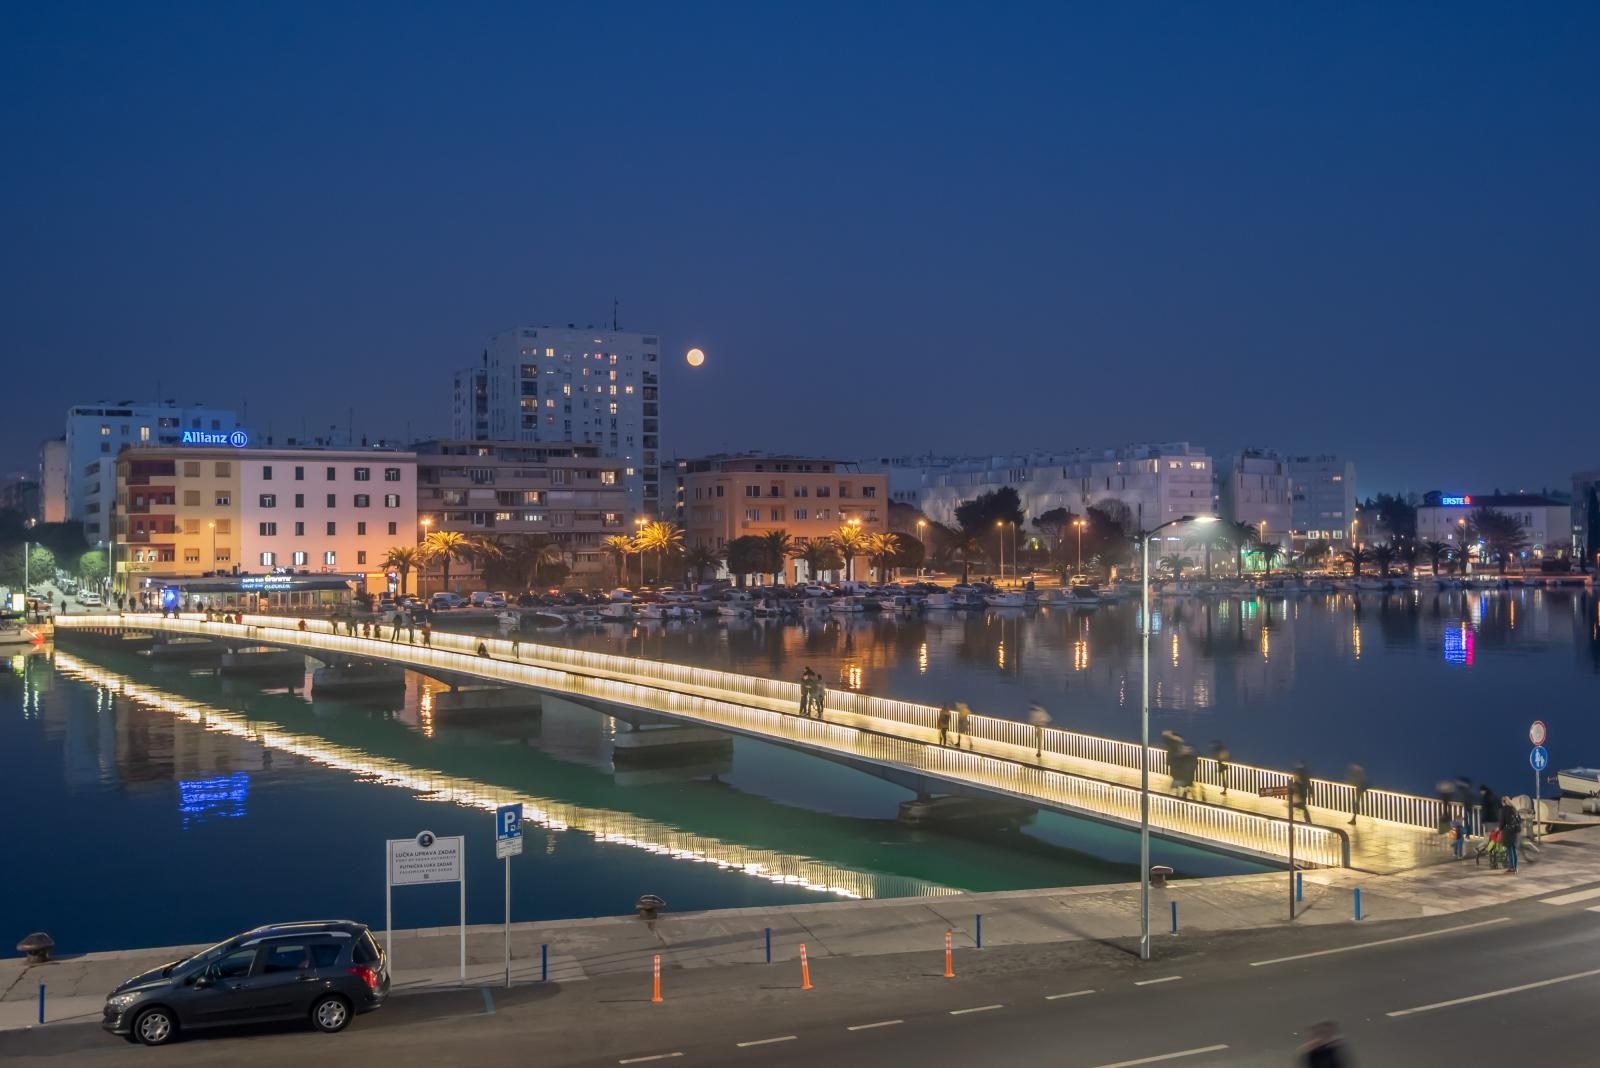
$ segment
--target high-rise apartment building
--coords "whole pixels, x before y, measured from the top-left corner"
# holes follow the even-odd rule
[[[1355,464],[1334,454],[1291,456],[1286,460],[1291,486],[1291,505],[1290,528],[1301,545],[1306,540],[1343,540],[1348,537],[1352,520],[1356,519]]]
[[[603,457],[618,460],[631,512],[659,514],[660,387],[659,338],[648,334],[569,327],[526,326],[495,333],[488,341],[480,363],[455,373],[452,406],[452,437],[457,440],[596,445]]]
[[[130,445],[180,445],[188,433],[191,441],[217,434],[217,444],[227,445],[227,437],[242,426],[234,410],[208,407],[201,404],[185,405],[170,401],[140,403],[120,401],[74,406],[67,412],[65,444],[66,460],[66,518],[84,522],[84,536],[91,546],[109,540],[113,532],[112,516],[117,488],[116,455]]]
[[[1262,541],[1278,543],[1288,552],[1292,526],[1292,481],[1286,460],[1273,450],[1247,449],[1217,457],[1214,469],[1219,515],[1228,522],[1246,524],[1256,531]]]

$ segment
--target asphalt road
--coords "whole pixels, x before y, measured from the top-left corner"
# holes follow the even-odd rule
[[[1354,1062],[1367,1066],[1517,1062],[1536,1052],[1542,1061],[1594,1063],[1591,1012],[1600,988],[1599,887],[1591,898],[1548,905],[1537,901],[1432,919],[1159,940],[1157,960],[1142,965],[1121,946],[1094,944],[986,949],[957,954],[957,978],[944,980],[940,955],[826,960],[811,970],[815,989],[802,992],[792,964],[665,973],[665,1003],[649,1004],[647,970],[638,977],[490,992],[475,990],[399,998],[335,1038],[279,1026],[193,1036],[167,1050],[144,1050],[78,1025],[0,1035],[0,1059],[10,1064],[271,1064],[338,1057],[400,1065],[755,1065],[764,1068],[873,1065],[1053,1065],[1130,1068],[1139,1064],[1295,1065],[1310,1024],[1338,1020]]]

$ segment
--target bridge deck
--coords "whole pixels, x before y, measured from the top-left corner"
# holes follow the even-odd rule
[[[1049,727],[1039,737],[1031,725],[974,714],[967,735],[939,746],[936,708],[844,691],[829,693],[822,721],[798,717],[799,690],[797,684],[680,665],[524,642],[514,660],[509,640],[434,632],[432,646],[335,633],[327,620],[311,620],[302,632],[296,619],[253,615],[241,625],[133,614],[62,617],[63,629],[130,629],[200,635],[387,661],[428,672],[450,672],[630,706],[783,744],[849,763],[878,765],[1045,807],[1128,826],[1138,823],[1139,746]],[[1295,824],[1295,857],[1305,863],[1391,873],[1449,856],[1437,827],[1439,801],[1373,789],[1354,828],[1346,825],[1354,794],[1343,784],[1312,780],[1312,826]],[[1201,801],[1171,797],[1163,750],[1150,749],[1151,776],[1150,821],[1155,833],[1213,848],[1281,861],[1289,853],[1284,801],[1258,797],[1258,788],[1288,783],[1288,774],[1238,764],[1229,767],[1229,791],[1223,795],[1215,762],[1201,761]],[[486,642],[491,658],[474,655],[479,641]]]

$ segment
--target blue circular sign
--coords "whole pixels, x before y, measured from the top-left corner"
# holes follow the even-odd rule
[[[1549,763],[1548,752],[1544,746],[1536,746],[1532,748],[1530,755],[1530,763],[1533,769],[1537,771],[1542,771]]]
[[[242,448],[248,445],[248,435],[243,430],[234,430],[228,437],[228,443],[235,448]]]

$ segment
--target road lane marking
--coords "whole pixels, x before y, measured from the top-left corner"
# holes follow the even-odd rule
[[[1600,897],[1600,888],[1564,894],[1541,900],[1541,903],[1556,906],[1568,905],[1595,898]]]
[[[1229,1048],[1225,1043],[1211,1046],[1197,1048],[1132,1060],[1126,1060],[1098,1066],[1098,1068],[1129,1068],[1203,1054],[1223,1051]]]
[[[1592,970],[1464,997],[1386,1013],[1390,1018],[1407,1016],[1508,995],[1599,975],[1600,969]]]
[[[650,1062],[665,1059],[677,1058],[684,1055],[679,1051],[673,1052],[622,1059],[617,1062],[622,1065]]]
[[[1251,967],[1257,967],[1289,962],[1369,948],[1405,942],[1422,938],[1479,928],[1508,921],[1509,917],[1500,917],[1494,919],[1449,927],[1436,930],[1324,950],[1316,951],[1249,963]]]
[[[848,1026],[847,1030],[852,1032],[857,1031],[884,1027],[902,1024],[904,1021],[901,1019],[894,1019],[858,1025]]]
[[[1078,997],[1095,993],[1096,991],[1092,989],[1086,989],[1077,991],[1046,996],[1045,1000],[1051,1001]]]
[[[485,1014],[492,1015],[496,1013],[496,1010],[490,990],[484,986],[481,990],[485,1008]]]
[[[1143,986],[1164,983],[1172,981],[1180,980],[1184,977],[1177,975],[1173,975],[1164,977],[1135,982],[1135,986]]]
[[[1596,912],[1600,912],[1600,906],[1591,906],[1586,909],[1586,911]]]
[[[736,1043],[737,1048],[744,1048],[790,1041],[798,1039],[796,1035],[786,1035],[758,1040],[754,1040]]]
[[[989,1005],[948,1011],[950,1015],[961,1015],[995,1010],[1003,1007],[1003,1004],[991,1004]]]

